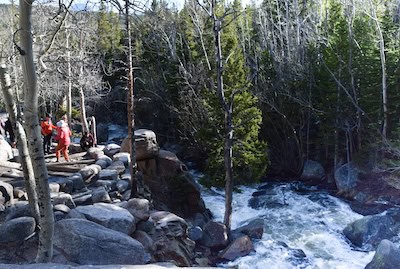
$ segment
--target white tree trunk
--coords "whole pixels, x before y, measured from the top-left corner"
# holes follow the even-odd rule
[[[20,0],[19,5],[20,11],[19,15],[21,55],[20,58],[24,81],[24,110],[25,128],[27,135],[29,153],[31,158],[35,177],[39,203],[39,209],[40,213],[39,222],[39,244],[36,259],[37,262],[47,262],[51,261],[53,253],[52,241],[54,225],[53,213],[50,198],[50,194],[48,182],[48,175],[47,168],[45,163],[42,140],[40,130],[38,115],[38,99],[37,80],[35,71],[35,67],[33,59],[32,38],[32,32],[31,17],[33,0]]]
[[[18,149],[24,176],[25,183],[25,187],[27,192],[30,208],[32,213],[35,218],[37,225],[39,220],[39,210],[38,199],[36,191],[36,184],[31,160],[29,155],[27,141],[25,132],[20,122],[17,111],[17,106],[13,97],[10,77],[8,73],[7,68],[5,64],[1,64],[0,69],[0,79],[5,102],[7,111],[9,114],[10,119],[12,123],[14,133],[16,134],[17,141],[17,147]]]
[[[80,108],[81,114],[81,118],[82,128],[83,132],[90,132],[88,125],[86,114],[85,103],[85,98],[83,88],[81,88],[79,89],[80,97],[80,102],[81,110]]]

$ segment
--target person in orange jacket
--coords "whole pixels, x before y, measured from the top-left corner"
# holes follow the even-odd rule
[[[41,133],[43,136],[43,149],[45,154],[49,154],[52,152],[50,151],[51,145],[51,141],[53,130],[57,128],[55,125],[54,126],[51,119],[51,115],[46,113],[46,118],[41,123]]]
[[[64,115],[61,120],[57,123],[57,135],[54,139],[58,140],[58,144],[56,148],[56,156],[57,162],[59,162],[61,153],[62,152],[66,161],[68,162],[70,161],[68,153],[68,150],[71,140],[70,138],[72,134],[70,129],[68,126],[67,121],[67,117]]]

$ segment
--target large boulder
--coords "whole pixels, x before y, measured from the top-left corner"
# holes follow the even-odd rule
[[[231,232],[235,235],[233,236],[236,238],[246,235],[253,239],[261,239],[263,235],[264,231],[264,219],[255,219],[250,222],[250,223],[237,229]]]
[[[154,247],[153,256],[156,261],[168,261],[173,260],[179,266],[192,266],[192,259],[194,255],[193,251],[195,246],[195,243],[187,237],[187,228],[188,226],[185,220],[169,212],[161,211],[150,214],[149,222],[154,223],[154,231],[150,234],[154,242]]]
[[[335,180],[337,188],[340,192],[349,192],[353,190],[356,187],[359,176],[359,173],[357,168],[351,163],[347,163],[336,169],[334,176],[335,176]]]
[[[400,268],[400,251],[391,241],[387,240],[382,240],[380,244],[378,246],[375,254],[372,260],[365,268],[366,269],[391,269]]]
[[[54,239],[53,241],[55,249],[60,251],[68,261],[83,265],[83,264],[92,265],[123,264],[145,264],[148,259],[148,255],[145,251],[143,245],[136,240],[125,234],[105,227],[91,221],[80,219],[64,219],[55,223]]]
[[[71,211],[75,210],[84,215],[86,219],[90,220],[103,226],[126,234],[129,234],[133,232],[135,228],[135,221],[134,217],[130,214],[128,210],[115,205],[103,203],[97,203],[97,204],[85,206],[79,206]]]
[[[227,229],[225,225],[224,224],[212,221],[209,221],[204,227],[203,232],[203,236],[200,242],[201,244],[214,250],[220,250],[226,247],[229,243]]]
[[[7,161],[13,158],[13,153],[12,148],[8,142],[6,141],[2,135],[0,135],[0,161]]]
[[[252,242],[250,238],[246,235],[235,240],[225,249],[219,254],[220,257],[224,259],[232,261],[240,257],[246,256],[247,255],[254,250],[254,247]]]
[[[159,147],[157,142],[155,133],[153,131],[144,129],[139,129],[134,132],[135,139],[136,153],[136,160],[139,161],[156,157],[159,151]],[[129,148],[130,140],[127,136],[123,141],[121,145],[121,152],[130,152]]]
[[[322,179],[325,175],[325,171],[323,167],[319,162],[311,160],[306,160],[304,164],[303,171],[301,177],[301,179],[308,180],[314,180],[314,179],[318,180]]]
[[[207,215],[208,213],[202,200],[200,194],[200,188],[191,175],[187,171],[186,167],[177,157],[174,153],[161,149],[157,158],[138,162],[138,170],[142,172],[145,184],[150,188],[155,208],[162,210],[170,211],[180,216],[191,217],[198,213]]]
[[[36,223],[34,217],[20,217],[7,221],[0,226],[0,244],[10,243],[15,242],[23,242],[28,236],[32,235],[35,231]]]
[[[343,231],[344,235],[355,245],[359,247],[363,247],[367,249],[372,250],[384,239],[390,239],[394,237],[397,233],[398,228],[397,228],[393,218],[387,215],[375,215],[373,216],[367,216],[353,222],[348,225]]]
[[[121,207],[125,208],[126,209],[134,216],[137,221],[146,221],[149,219],[150,215],[150,205],[148,200],[147,199],[133,198],[122,204]]]

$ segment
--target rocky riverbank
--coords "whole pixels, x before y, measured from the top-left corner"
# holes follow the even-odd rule
[[[53,262],[64,266],[87,265],[105,265],[120,264],[141,265],[150,263],[169,262],[178,266],[211,266],[220,261],[233,259],[250,253],[253,249],[252,240],[260,239],[263,229],[263,221],[259,220],[228,235],[227,229],[223,224],[212,221],[210,212],[206,208],[201,197],[200,189],[185,166],[174,153],[159,149],[154,132],[146,130],[138,130],[135,135],[137,149],[139,197],[131,199],[129,166],[130,160],[126,140],[122,145],[112,144],[91,148],[86,152],[80,153],[77,145],[71,145],[71,157],[74,161],[70,163],[54,163],[52,156],[47,156],[47,163],[50,176],[49,181],[55,221]],[[25,191],[22,183],[20,166],[17,162],[2,161],[0,188],[1,197],[0,202],[0,262],[8,264],[28,264],[34,262],[38,241],[36,230],[36,223],[30,212]]]

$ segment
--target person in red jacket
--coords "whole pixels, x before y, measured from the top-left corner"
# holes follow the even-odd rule
[[[68,153],[68,149],[70,144],[70,138],[72,134],[68,126],[66,116],[64,115],[61,120],[57,123],[57,135],[54,139],[58,140],[58,144],[56,148],[56,154],[57,162],[59,162],[61,153],[62,152],[66,161],[68,162],[70,161]]]
[[[43,136],[43,147],[44,153],[48,153],[49,154],[51,153],[50,149],[51,145],[51,141],[53,130],[57,128],[55,125],[54,126],[51,119],[51,115],[47,114],[46,113],[46,118],[41,123],[41,133]]]

